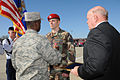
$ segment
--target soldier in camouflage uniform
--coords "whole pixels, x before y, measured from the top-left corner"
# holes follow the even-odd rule
[[[12,63],[14,67],[16,70],[16,79],[19,80],[49,80],[48,65],[48,64],[53,65],[58,64],[56,63],[60,63],[61,59],[61,53],[55,49],[52,48],[48,39],[44,36],[39,35],[38,33],[40,29],[40,24],[41,22],[40,17],[40,13],[36,12],[26,12],[25,15],[25,20],[27,25],[27,29],[26,33],[22,36],[14,43],[13,48],[12,59]]]
[[[71,34],[63,30],[59,27],[60,21],[60,19],[58,15],[56,14],[50,14],[48,17],[48,19],[50,26],[52,30],[52,32],[48,33],[46,36],[51,43],[51,45],[57,49],[58,50],[59,50],[62,55],[62,60],[60,64],[53,66],[50,65],[50,74],[51,72],[50,80],[69,80],[69,71],[64,70],[62,69],[70,63],[74,63],[75,61],[75,48],[73,42],[74,44],[72,36],[70,35]]]

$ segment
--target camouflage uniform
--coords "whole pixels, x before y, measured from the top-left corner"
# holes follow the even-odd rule
[[[56,79],[54,78],[59,78],[55,80],[68,80],[69,80],[69,76],[68,78],[62,77],[62,73],[66,73],[69,74],[69,71],[63,70],[60,69],[66,66],[70,63],[76,62],[75,61],[75,48],[73,42],[74,44],[72,36],[67,32],[61,29],[60,28],[58,32],[54,34],[51,32],[46,35],[46,36],[51,43],[51,45],[58,45],[58,48],[57,49],[61,52],[62,56],[62,60],[61,63],[55,66],[50,66],[50,71],[51,73],[50,80],[54,80]]]
[[[23,36],[16,40],[16,41],[13,46],[12,61],[12,63],[14,67],[16,70],[16,80],[49,80],[48,65],[48,64],[53,65],[59,63],[61,60],[61,54],[56,50],[51,47],[49,40],[45,37],[40,35],[35,31],[30,29],[25,32],[27,33],[23,35]]]

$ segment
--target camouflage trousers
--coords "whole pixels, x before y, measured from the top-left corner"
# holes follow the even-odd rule
[[[51,72],[49,80],[70,80],[68,75],[68,77],[66,77],[62,76],[63,73],[65,73],[69,75],[70,72],[66,71],[56,71],[55,70],[51,71]]]

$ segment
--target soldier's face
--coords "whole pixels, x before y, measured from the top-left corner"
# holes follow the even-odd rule
[[[49,22],[51,29],[55,29],[55,28],[59,27],[60,21],[57,19],[50,19]]]
[[[41,27],[41,20],[37,22],[36,25],[37,27],[36,28],[37,32],[39,32]]]
[[[9,30],[8,33],[11,39],[14,39],[16,36],[16,32],[12,31],[14,30]]]

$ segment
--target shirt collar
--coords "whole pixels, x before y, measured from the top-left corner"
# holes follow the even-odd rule
[[[9,37],[8,39],[11,41],[14,41]]]
[[[38,32],[32,29],[27,29],[26,33],[38,33]]]
[[[109,22],[106,20],[104,21],[102,21],[98,23],[95,27],[96,27],[102,23],[105,22]]]

